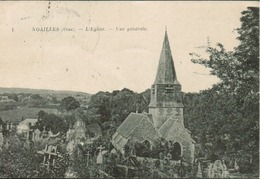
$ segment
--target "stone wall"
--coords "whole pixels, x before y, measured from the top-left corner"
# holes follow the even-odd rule
[[[149,108],[149,113],[152,114],[153,118],[154,126],[158,129],[165,123],[168,118],[178,119],[182,124],[183,122],[183,108]]]
[[[190,135],[186,129],[185,129],[183,125],[177,122],[178,123],[174,123],[174,124],[170,129],[168,132],[166,137],[164,138],[169,141],[170,140],[174,142],[179,142],[181,146],[182,150],[182,155],[184,160],[188,162],[193,163],[194,157],[194,146],[193,141],[190,136]]]

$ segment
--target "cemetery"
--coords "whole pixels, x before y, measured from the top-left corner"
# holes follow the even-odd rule
[[[100,136],[97,138],[91,138],[88,134],[84,122],[78,120],[75,124],[72,129],[68,130],[66,134],[60,136],[60,133],[54,134],[50,131],[35,129],[28,130],[26,137],[17,133],[15,127],[7,129],[1,125],[0,142],[0,149],[2,153],[9,151],[9,154],[12,155],[11,151],[19,150],[34,151],[34,157],[36,157],[42,172],[53,172],[58,169],[59,165],[65,166],[64,173],[58,177],[77,178],[87,176],[91,178],[138,178],[142,177],[153,178],[191,178],[195,177],[200,178],[225,178],[229,177],[229,171],[225,165],[225,161],[217,160],[213,162],[202,159],[196,159],[193,164],[188,162],[179,157],[173,157],[178,154],[169,151],[173,150],[172,142],[168,142],[161,138],[157,141],[158,145],[151,149],[147,147],[147,143],[129,142],[125,147],[125,151],[118,151],[112,144],[110,140],[107,136]],[[11,142],[15,141],[16,146]],[[20,148],[11,149],[18,146]],[[2,131],[5,131],[4,136]]]
[[[19,116],[22,120],[17,122],[0,120],[0,178],[137,178],[259,178],[259,99],[258,78],[259,69],[255,69],[255,63],[242,61],[248,57],[244,54],[253,54],[253,60],[259,59],[255,47],[245,48],[245,44],[249,46],[254,39],[250,33],[259,28],[256,24],[249,30],[250,26],[248,18],[258,24],[259,14],[259,8],[248,7],[242,14],[241,20],[242,26],[238,31],[240,44],[231,52],[227,52],[220,43],[215,48],[208,43],[206,52],[209,53],[209,61],[194,55],[191,60],[194,63],[200,64],[212,69],[211,74],[219,77],[220,81],[209,89],[196,93],[184,93],[176,71],[178,66],[174,62],[170,45],[170,40],[167,28],[165,30],[155,78],[150,88],[140,94],[125,88],[120,91],[106,92],[101,91],[92,95],[89,103],[84,105],[71,96],[67,96],[55,104],[58,113],[48,113],[41,109],[34,118],[26,118]],[[244,36],[247,32],[251,38],[250,44]],[[35,101],[43,99],[40,95],[36,95]]]

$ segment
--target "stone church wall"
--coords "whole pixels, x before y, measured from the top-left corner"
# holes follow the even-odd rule
[[[165,136],[166,140],[170,140],[174,142],[178,142],[181,144],[182,152],[183,159],[188,162],[192,163],[194,159],[194,145],[190,136],[186,129],[180,124],[179,123],[175,123],[171,128],[168,133],[166,137]]]
[[[165,123],[168,118],[179,119],[180,122],[183,123],[183,108],[149,108],[149,113],[153,115],[153,119],[156,129],[158,129]]]

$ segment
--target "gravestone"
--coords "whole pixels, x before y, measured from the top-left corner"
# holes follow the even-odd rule
[[[33,134],[33,140],[34,142],[38,142],[42,141],[43,138],[41,137],[41,133],[39,129],[36,129]]]
[[[53,136],[53,133],[50,129],[48,132],[48,137]]]
[[[223,166],[222,162],[220,160],[216,160],[215,162],[209,165],[208,176],[208,178],[223,178],[224,167]]]
[[[67,140],[71,140],[74,132],[76,131],[73,129],[69,129],[66,134],[66,136]]]
[[[98,148],[99,150],[99,154],[98,154],[96,163],[98,164],[102,164],[103,162],[103,157],[102,150],[106,148],[102,147],[102,146],[101,144]]]
[[[81,141],[86,139],[85,133],[86,131],[85,127],[85,123],[80,119],[82,118],[77,118],[77,120],[74,125],[72,130],[70,128],[66,134],[66,136],[68,143],[66,148],[69,155],[70,160],[73,161],[80,158],[80,156],[78,155],[73,155],[75,154],[79,154],[78,146],[79,144],[82,145],[82,143]],[[75,167],[74,165],[70,164],[67,169],[65,175],[66,178],[72,178],[77,177],[78,174],[77,173],[74,167]],[[84,143],[83,144],[84,146]]]
[[[72,154],[75,147],[75,142],[76,141],[72,140],[68,142],[67,147],[68,148],[66,148],[69,155],[71,155]]]
[[[202,178],[202,171],[200,162],[198,162],[198,170],[196,176],[198,178]]]
[[[222,161],[223,165],[223,178],[227,178],[229,173],[227,169],[227,165],[226,167],[224,160]]]

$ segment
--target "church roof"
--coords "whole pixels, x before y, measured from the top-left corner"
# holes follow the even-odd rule
[[[168,134],[171,129],[172,131],[172,127],[176,126],[178,124],[177,120],[178,122],[178,119],[169,118],[160,128],[158,131],[163,138],[167,138],[166,137]],[[190,139],[192,143],[196,143],[191,137],[190,135],[191,133],[188,129],[183,126],[184,131],[182,132],[185,132],[189,134],[189,141]],[[178,135],[178,133],[174,133],[177,135]]]
[[[144,119],[146,119],[150,121],[151,122],[148,116],[144,114],[140,113],[130,113],[128,116],[120,126],[118,127],[117,132],[118,133],[124,137],[124,138],[128,138],[133,130],[135,129],[138,124],[139,123]]]
[[[173,84],[177,78],[173,60],[172,56],[169,42],[167,32],[166,30],[164,40],[161,53],[158,67],[157,72],[156,78],[154,84]]]
[[[166,137],[166,136],[171,128],[177,120],[178,119],[169,119],[160,127],[159,132],[160,133],[162,137]]]

